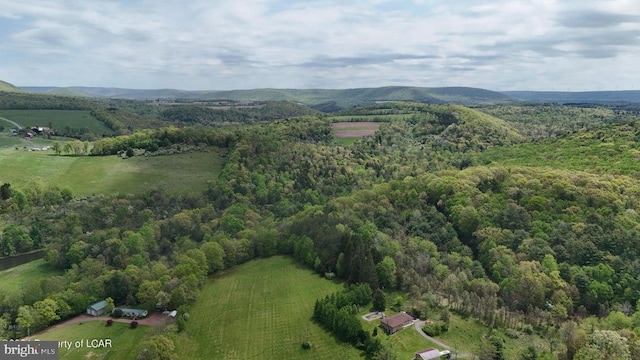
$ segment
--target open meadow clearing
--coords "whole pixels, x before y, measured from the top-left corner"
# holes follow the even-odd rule
[[[59,359],[70,360],[85,360],[89,359],[114,360],[126,360],[135,359],[145,336],[152,327],[141,325],[132,330],[128,323],[115,322],[110,326],[106,326],[105,321],[87,321],[85,322],[71,323],[56,327],[32,337],[39,340],[56,341],[64,343],[59,348],[60,352]]]
[[[311,320],[316,300],[341,289],[342,285],[324,279],[298,264],[291,258],[277,256],[267,259],[256,260],[237,267],[210,281],[202,290],[195,305],[189,309],[190,318],[187,324],[186,332],[179,334],[176,343],[176,353],[183,359],[360,359],[360,352],[348,344],[341,343]],[[306,351],[301,346],[304,341],[310,341],[313,347]]]
[[[0,271],[0,289],[2,289],[3,294],[8,295],[16,293],[22,290],[25,284],[34,283],[39,283],[39,281],[51,276],[61,275],[63,271],[52,269],[44,260],[40,259]]]
[[[217,176],[221,166],[221,159],[216,150],[149,157],[141,156],[123,159],[118,156],[57,156],[51,151],[24,151],[23,149],[5,148],[0,150],[0,160],[2,167],[0,174],[0,182],[7,182],[18,189],[28,185],[33,180],[41,181],[45,184],[70,189],[74,195],[83,196],[95,194],[138,193],[157,188],[176,193],[189,193],[204,190],[207,182]]]
[[[389,122],[395,120],[403,120],[411,117],[414,114],[385,114],[382,112],[389,111],[388,109],[380,109],[381,114],[357,115],[344,115],[330,116],[329,118],[333,122]]]
[[[0,110],[0,117],[4,117],[17,123],[24,127],[36,126],[57,128],[59,129],[67,127],[72,128],[88,128],[92,133],[99,134],[113,134],[113,131],[104,124],[91,115],[90,111],[82,110]],[[8,124],[4,123],[1,125],[8,125]]]
[[[339,144],[344,145],[352,144],[355,140],[364,137],[374,135],[381,123],[377,122],[337,122],[332,124],[333,134]]]

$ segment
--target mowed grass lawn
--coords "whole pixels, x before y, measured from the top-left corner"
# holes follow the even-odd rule
[[[142,156],[122,159],[118,156],[56,156],[52,151],[30,152],[20,149],[6,148],[0,150],[0,162],[2,166],[0,173],[0,182],[7,182],[19,189],[34,179],[40,179],[46,184],[70,189],[74,195],[80,196],[98,194],[129,193],[138,193],[157,188],[177,193],[186,193],[200,191],[206,188],[207,181],[216,178],[221,168],[221,158],[216,150],[159,156],[146,157]]]
[[[391,335],[387,335],[380,326],[381,319],[377,319],[370,321],[362,320],[362,316],[370,312],[370,308],[358,314],[359,318],[363,324],[363,328],[371,334],[375,328],[378,328],[377,336],[384,344],[391,347],[395,353],[398,359],[410,359],[414,358],[417,351],[429,348],[436,348],[443,351],[443,348],[435,344],[424,337],[416,331],[414,326],[408,327],[397,332]],[[393,316],[396,312],[388,309],[384,313],[388,316]],[[386,304],[390,303],[389,297]]]
[[[32,282],[41,280],[53,275],[61,275],[62,271],[51,268],[43,259],[39,259],[8,269],[0,271],[0,288],[3,294],[12,294],[21,290],[23,285]]]
[[[91,115],[89,111],[81,110],[0,110],[0,117],[6,118],[15,122],[25,127],[37,126],[48,127],[52,125],[53,129],[60,129],[65,127],[76,128],[87,128],[92,132],[96,134],[113,134],[113,131],[104,124]],[[12,126],[4,121],[2,124],[7,128]]]
[[[295,263],[293,259],[279,256],[266,259],[255,260],[237,267],[221,276],[211,280],[202,290],[195,305],[191,307],[186,332],[179,334],[176,341],[178,356],[182,359],[357,359],[362,356],[354,347],[339,342],[311,320],[315,300],[342,289],[341,285],[324,279]],[[304,350],[301,346],[304,341],[312,342],[311,350]]]
[[[135,359],[140,349],[140,345],[151,328],[148,326],[140,325],[135,329],[131,329],[128,323],[124,323],[114,322],[112,326],[106,326],[105,321],[88,321],[80,323],[74,323],[52,328],[44,333],[35,335],[32,338],[40,340],[53,341],[73,341],[72,349],[59,348],[60,352],[59,359],[70,360],[83,360],[90,359],[113,360],[128,360]],[[93,339],[102,340],[109,339],[111,343],[110,347],[106,346],[100,347],[88,347],[87,344],[91,345]],[[78,347],[74,346],[76,341],[82,341],[82,346]],[[94,345],[100,345],[100,342],[94,342]]]

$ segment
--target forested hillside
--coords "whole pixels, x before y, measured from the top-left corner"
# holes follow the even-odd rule
[[[627,110],[625,105],[596,106],[592,105],[578,105],[564,106],[556,104],[522,104],[518,105],[498,105],[479,108],[479,110],[509,122],[523,134],[532,139],[540,139],[557,136],[576,131],[596,128],[611,124],[623,123],[637,120],[640,116],[640,111],[634,110]]]
[[[594,339],[607,329],[623,339],[623,359],[640,357],[639,318],[635,310],[640,298],[639,234],[640,228],[640,185],[637,178],[639,125],[631,113],[558,107],[497,107],[479,110],[456,105],[431,105],[415,103],[387,103],[349,112],[343,115],[404,114],[386,118],[375,134],[344,147],[333,139],[330,117],[314,113],[295,118],[224,127],[162,127],[93,142],[93,157],[133,150],[156,151],[173,146],[202,145],[220,147],[226,154],[220,177],[211,179],[203,195],[170,195],[153,190],[141,195],[102,196],[79,199],[58,188],[11,186],[4,190],[0,206],[2,222],[8,224],[0,238],[0,253],[5,255],[44,246],[47,264],[66,273],[33,283],[14,293],[0,293],[3,325],[19,324],[8,336],[19,336],[83,311],[90,302],[110,296],[117,303],[137,304],[149,308],[178,308],[184,313],[198,298],[198,291],[209,275],[255,258],[283,254],[290,255],[319,274],[407,298],[403,309],[420,316],[439,312],[444,306],[462,315],[477,317],[490,326],[539,334],[553,346],[538,350],[550,359],[590,359],[588,352],[606,348]]]

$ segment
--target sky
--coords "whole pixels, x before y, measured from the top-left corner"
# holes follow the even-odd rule
[[[19,0],[0,0],[0,79],[19,86],[90,86],[147,89],[221,90],[265,88],[350,88],[398,85],[431,87],[466,86],[497,90],[543,90],[572,91],[640,89],[640,4],[635,0],[319,0]]]

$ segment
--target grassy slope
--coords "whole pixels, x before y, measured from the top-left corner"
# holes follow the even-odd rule
[[[7,82],[3,81],[0,80],[0,91],[9,92],[24,92],[24,91],[13,85]]]
[[[83,341],[85,344],[87,340],[98,339],[111,339],[112,347],[90,348],[84,346],[77,348],[73,345],[70,350],[64,349],[60,349],[59,359],[64,360],[81,360],[92,359],[115,360],[126,360],[135,359],[144,338],[151,328],[147,326],[140,325],[135,329],[130,329],[128,323],[122,323],[116,322],[108,328],[103,321],[89,321],[82,323],[75,323],[51,329],[45,333],[34,336],[40,340],[59,341]]]
[[[32,139],[26,139],[20,136],[11,136],[6,129],[4,133],[0,133],[0,151],[4,148],[13,148],[17,147],[21,148],[26,147],[41,147],[49,145],[53,142],[41,137]],[[0,125],[9,124],[4,122],[0,122]],[[11,126],[5,126],[5,128],[9,128]]]
[[[75,128],[87,128],[94,133],[99,134],[111,134],[114,132],[91,115],[89,111],[75,110],[0,110],[0,116],[14,121],[25,127],[36,126],[44,126],[48,127],[50,123],[56,128],[62,128],[66,127]]]
[[[463,353],[478,355],[481,353],[483,347],[488,345],[484,339],[488,337],[492,330],[487,326],[472,318],[463,318],[452,313],[449,331],[437,337],[438,339]],[[535,346],[539,351],[547,349],[547,344],[539,335],[527,335],[521,332],[519,338],[515,339],[507,337],[503,330],[494,330],[496,335],[504,339],[504,352],[507,359],[517,359],[521,352],[528,346]]]
[[[0,271],[0,288],[4,294],[10,294],[21,290],[23,284],[29,282],[38,281],[47,277],[61,274],[61,272],[51,268],[47,264],[44,260],[40,259],[11,268],[6,270]]]
[[[351,346],[340,343],[311,320],[314,304],[317,299],[340,289],[340,285],[323,279],[298,265],[291,259],[283,256],[253,261],[237,267],[207,284],[202,291],[196,304],[192,306],[186,332],[178,335],[177,352],[184,359],[351,359],[360,357],[359,352]],[[308,340],[313,345],[311,350],[302,350],[301,343]]]
[[[90,156],[75,157],[69,156],[55,156],[52,151],[34,152],[6,148],[0,150],[0,163],[2,163],[2,171],[0,181],[10,183],[19,189],[35,178],[41,178],[46,184],[55,185],[61,188],[69,188],[76,195],[108,194],[113,193],[136,193],[145,191],[155,187],[178,193],[201,191],[206,187],[206,182],[216,177],[221,167],[221,158],[215,151],[205,152],[198,152],[152,157],[135,157],[124,160],[117,156],[94,157]]]

